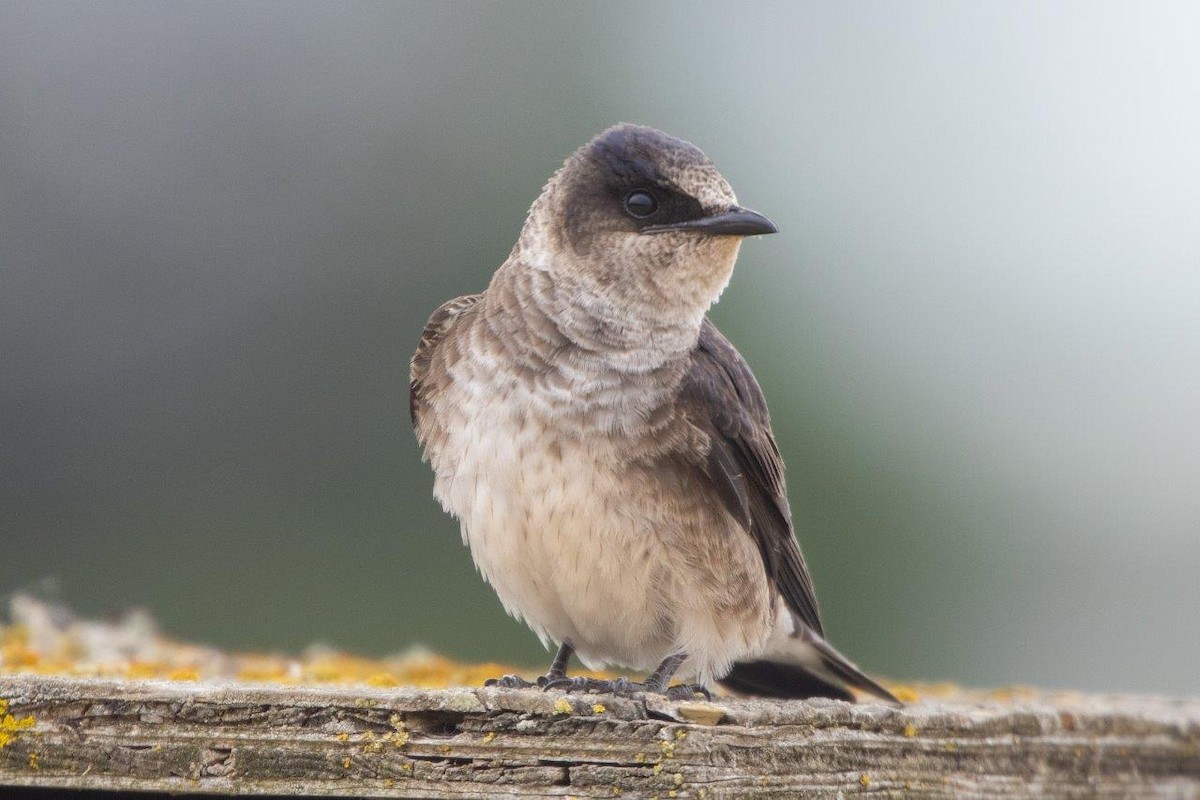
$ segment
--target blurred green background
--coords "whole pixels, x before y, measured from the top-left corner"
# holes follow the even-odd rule
[[[295,650],[316,641],[375,655],[422,643],[455,656],[544,666],[545,654],[477,577],[453,521],[438,509],[407,420],[407,362],[427,315],[446,298],[480,290],[512,246],[528,205],[567,153],[615,121],[649,123],[701,145],[733,183],[742,202],[773,217],[782,234],[746,243],[733,283],[711,315],[755,368],[772,408],[797,520],[832,639],[865,667],[894,677],[1185,693],[1200,691],[1200,302],[1199,9],[1192,3],[455,3],[26,3],[0,4],[0,595],[36,587],[91,615],[136,605],[152,610],[172,636],[238,648]]]

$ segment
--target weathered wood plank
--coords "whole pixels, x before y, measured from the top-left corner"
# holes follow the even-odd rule
[[[8,700],[9,737],[0,750],[0,785],[213,793],[461,798],[514,797],[665,797],[824,796],[861,793],[882,796],[1200,797],[1200,700],[1069,695],[1011,701],[923,702],[901,707],[821,701],[787,703],[723,699],[710,705],[544,693],[534,690],[325,688],[0,676],[0,697]]]

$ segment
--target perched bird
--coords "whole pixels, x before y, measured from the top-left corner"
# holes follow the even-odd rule
[[[689,696],[719,682],[737,691],[761,696],[854,698],[853,688],[893,702],[894,698],[826,642],[808,569],[794,536],[781,463],[761,390],[741,355],[705,316],[730,279],[742,237],[776,232],[768,218],[739,206],[729,184],[699,148],[652,128],[623,124],[608,129],[570,156],[533,203],[517,243],[484,292],[451,300],[432,313],[411,363],[410,406],[415,432],[436,474],[433,494],[457,518],[476,565],[510,614],[526,622],[546,644],[558,643],[558,654],[540,686]],[[652,673],[641,683],[566,677],[573,653],[589,668],[612,664]],[[676,674],[696,683],[670,688]],[[500,685],[532,685],[508,675]]]

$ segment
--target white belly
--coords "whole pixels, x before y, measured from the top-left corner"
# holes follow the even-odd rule
[[[443,451],[457,451],[456,464],[437,469],[435,494],[445,507],[461,520],[463,536],[481,573],[494,588],[509,613],[525,621],[545,641],[570,641],[583,661],[594,667],[609,661],[637,669],[651,669],[672,650],[674,636],[663,620],[661,566],[663,562],[657,537],[632,510],[629,497],[621,497],[613,451],[603,443],[555,438],[537,423],[519,424],[495,406],[449,437]]]
[[[618,665],[647,672],[674,652],[688,654],[677,675],[707,681],[724,673],[733,661],[760,653],[773,626],[769,590],[755,544],[732,519],[676,489],[674,502],[665,501],[659,474],[636,471],[619,439],[599,433],[573,434],[562,424],[529,409],[539,406],[512,395],[525,390],[466,381],[452,384],[438,401],[441,437],[427,451],[437,476],[433,491],[446,509],[460,519],[464,538],[481,573],[494,588],[508,612],[527,623],[544,642],[569,642],[587,666]]]

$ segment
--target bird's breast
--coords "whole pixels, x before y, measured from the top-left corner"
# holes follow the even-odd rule
[[[720,673],[732,657],[753,648],[767,630],[768,593],[757,549],[718,502],[711,502],[695,471],[679,465],[672,456],[696,447],[695,429],[663,403],[638,405],[601,383],[583,393],[586,403],[549,377],[483,370],[482,362],[461,363],[431,407],[438,434],[427,439],[427,452],[436,472],[435,495],[458,518],[476,564],[510,613],[528,623],[544,640],[571,641],[585,661],[650,669],[685,642],[701,674]]]
[[[460,417],[434,459],[436,496],[461,522],[463,535],[476,564],[511,614],[526,621],[544,639],[573,642],[583,656],[641,666],[662,657],[670,639],[658,612],[662,558],[656,556],[661,545],[650,526],[644,501],[634,486],[618,440],[562,430],[562,420],[549,419],[517,403],[484,401],[468,399],[456,410]]]

